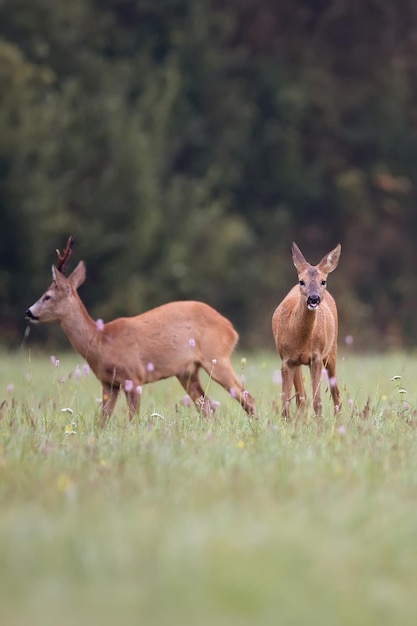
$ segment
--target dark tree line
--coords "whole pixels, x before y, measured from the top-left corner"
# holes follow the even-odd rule
[[[64,245],[69,233],[77,235],[76,257],[86,259],[89,276],[81,294],[93,316],[106,318],[135,313],[172,299],[203,299],[231,317],[247,346],[272,345],[270,319],[275,306],[295,281],[289,246],[294,238],[310,261],[316,262],[339,241],[343,244],[340,267],[328,282],[339,303],[342,335],[353,334],[359,347],[414,347],[417,343],[416,237],[417,87],[417,4],[409,0],[293,0],[70,0],[3,0],[0,6],[0,316],[1,336],[17,344],[24,328],[23,310],[46,288],[55,248]]]

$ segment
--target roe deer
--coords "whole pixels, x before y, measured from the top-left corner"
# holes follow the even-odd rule
[[[283,414],[288,419],[290,411],[291,390],[294,383],[297,409],[305,408],[306,398],[301,369],[301,365],[309,365],[311,374],[314,410],[317,416],[321,417],[322,407],[320,389],[322,366],[327,371],[332,399],[337,412],[340,408],[340,395],[336,377],[337,340],[338,328],[337,308],[334,299],[326,289],[327,277],[338,265],[341,249],[340,243],[315,266],[309,265],[297,245],[292,242],[292,258],[298,274],[299,284],[294,286],[274,312],[272,320],[272,328],[277,350],[281,358]]]
[[[230,356],[238,340],[238,335],[230,321],[208,305],[198,301],[179,301],[166,304],[134,317],[119,318],[104,324],[100,319],[97,323],[90,317],[77,291],[86,278],[86,266],[82,260],[68,277],[64,275],[72,250],[74,239],[70,237],[63,255],[58,252],[58,265],[52,267],[53,282],[43,296],[27,310],[26,317],[32,322],[59,321],[63,330],[74,348],[88,363],[102,385],[102,405],[99,420],[103,426],[113,412],[120,389],[125,392],[130,419],[139,412],[141,385],[175,376],[199,409],[206,416],[214,413],[215,405],[207,397],[199,379],[199,369],[203,368],[238,401],[249,415],[255,414],[255,403],[253,398],[244,388],[231,366]]]

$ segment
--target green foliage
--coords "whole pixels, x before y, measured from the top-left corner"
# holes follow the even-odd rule
[[[417,331],[412,312],[417,306],[413,280],[416,261],[415,162],[417,156],[414,65],[415,52],[414,5],[411,1],[352,4],[341,1],[315,3],[254,0],[220,3],[207,0],[125,0],[74,0],[68,4],[43,0],[4,0],[0,6],[0,201],[0,321],[3,337],[16,325],[15,344],[24,323],[16,324],[25,308],[47,284],[55,250],[71,232],[78,236],[77,254],[87,261],[89,280],[82,294],[91,312],[107,319],[119,314],[132,314],[174,298],[202,298],[231,316],[247,344],[271,344],[269,321],[274,307],[295,281],[289,252],[291,240],[295,238],[312,262],[341,240],[342,264],[330,284],[341,306],[341,333],[355,335],[361,346],[415,346]]]

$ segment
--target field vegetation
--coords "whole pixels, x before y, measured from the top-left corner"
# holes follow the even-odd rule
[[[123,397],[109,425],[103,431],[96,426],[100,385],[75,354],[53,356],[25,351],[18,354],[2,353],[0,361],[0,618],[7,626],[127,623],[212,625],[259,624],[381,625],[414,623],[417,612],[417,419],[416,358],[406,354],[362,356],[347,352],[339,358],[339,378],[343,402],[342,413],[335,419],[328,392],[324,392],[324,417],[319,424],[310,412],[303,418],[283,421],[279,414],[279,359],[272,353],[236,356],[234,362],[259,404],[259,419],[251,421],[217,384],[205,379],[211,397],[221,402],[215,419],[199,418],[175,379],[145,387],[140,419],[128,424]]]

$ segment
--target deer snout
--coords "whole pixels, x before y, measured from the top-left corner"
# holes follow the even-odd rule
[[[307,307],[309,310],[313,310],[317,309],[321,301],[319,296],[315,294],[311,295],[307,298]]]
[[[39,318],[33,315],[29,307],[26,311],[25,315],[25,319],[27,319],[33,322],[34,321],[38,321]]]

